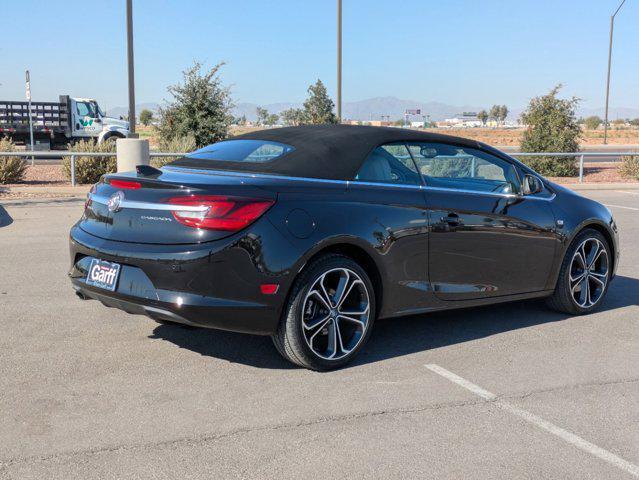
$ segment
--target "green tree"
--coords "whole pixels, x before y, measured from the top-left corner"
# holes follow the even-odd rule
[[[291,108],[281,112],[280,117],[285,125],[290,126],[294,126],[301,125],[307,123],[304,109],[296,108]]]
[[[523,135],[521,150],[525,152],[576,152],[579,148],[578,142],[581,131],[575,115],[575,110],[579,102],[578,98],[561,99],[556,96],[563,85],[557,85],[548,94],[533,98],[528,107],[521,117],[527,128]],[[575,159],[570,157],[524,157],[524,162],[543,175],[558,176],[576,176],[577,170]]]
[[[279,119],[279,115],[275,114],[271,114],[267,109],[260,107],[256,107],[257,119],[257,123],[260,125],[271,126],[276,124]]]
[[[195,140],[197,148],[222,140],[228,136],[228,128],[232,121],[231,109],[233,105],[228,87],[223,86],[219,72],[224,63],[219,63],[209,70],[202,73],[202,64],[194,61],[194,65],[183,72],[183,82],[169,87],[168,92],[173,96],[173,100],[167,107],[159,109],[160,121],[158,129],[161,136],[168,140],[178,137],[183,138],[191,135]]]
[[[244,115],[241,116],[232,118],[232,124],[240,126],[242,126],[246,125],[247,121],[246,116]]]
[[[485,126],[488,120],[489,116],[486,110],[481,110],[477,115],[477,119]]]
[[[309,86],[308,91],[309,96],[303,105],[307,124],[333,124],[337,123],[337,118],[333,111],[335,105],[328,95],[324,85],[319,78],[315,84]]]
[[[153,119],[153,112],[147,109],[143,109],[140,113],[140,121],[143,125],[148,126],[151,122]]]
[[[497,105],[493,105],[490,109],[488,113],[490,119],[496,122],[500,120],[499,119],[501,114],[501,106]]]
[[[639,118],[637,118],[630,120],[629,124],[635,127],[639,127]]]
[[[256,106],[256,123],[259,125],[265,125],[265,123],[268,117],[269,113],[267,109],[258,106],[257,108]]]
[[[584,123],[587,129],[594,130],[598,128],[603,122],[601,118],[597,116],[590,116],[590,117],[585,118]]]
[[[501,105],[499,108],[498,118],[499,122],[503,125],[504,124],[509,112],[508,107],[505,105]]]

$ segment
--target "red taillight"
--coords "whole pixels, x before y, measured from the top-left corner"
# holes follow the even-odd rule
[[[113,188],[124,189],[129,189],[133,190],[140,189],[141,187],[141,183],[133,181],[121,180],[116,179],[112,179],[108,182]]]
[[[226,231],[239,231],[255,221],[273,205],[274,201],[266,199],[255,199],[205,195],[193,195],[182,197],[173,197],[166,202],[176,207],[171,211],[176,220],[182,224],[190,227]]]

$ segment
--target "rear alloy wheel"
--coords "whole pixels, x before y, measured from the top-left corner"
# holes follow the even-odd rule
[[[366,272],[350,258],[339,255],[328,255],[317,260],[305,270],[296,282],[277,334],[273,336],[274,343],[284,357],[299,365],[316,370],[328,370],[340,367],[350,361],[364,344],[370,333],[375,314],[375,300],[372,285]]]
[[[588,229],[578,235],[569,249],[564,260],[555,292],[548,300],[548,304],[555,310],[573,314],[589,313],[601,302],[606,293],[610,277],[610,249],[605,239],[599,232]]]

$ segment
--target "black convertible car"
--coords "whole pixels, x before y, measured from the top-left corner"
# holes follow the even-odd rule
[[[586,314],[601,304],[618,263],[617,227],[608,208],[546,180],[521,163],[492,147],[471,140],[402,129],[343,126],[290,127],[249,133],[202,148],[160,169],[140,165],[137,172],[107,175],[91,189],[83,215],[70,232],[71,280],[78,295],[136,314],[145,314],[156,320],[272,336],[276,348],[289,360],[307,368],[326,370],[344,365],[356,355],[369,337],[375,319],[544,296],[552,308],[571,314]]]

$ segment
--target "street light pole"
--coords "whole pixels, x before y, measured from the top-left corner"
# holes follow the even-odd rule
[[[610,19],[610,35],[609,44],[608,67],[607,72],[606,95],[605,113],[604,128],[604,144],[607,144],[608,119],[609,101],[610,78],[611,72],[611,60],[613,39],[614,21],[615,17],[625,2],[627,0],[622,0],[621,3],[613,14]]]
[[[126,0],[126,12],[127,34],[127,47],[128,69],[128,77],[129,125],[130,137],[136,138],[135,129],[136,120],[135,105],[134,67],[133,33],[132,6],[132,0]]]
[[[337,40],[337,112],[338,122],[341,123],[342,119],[342,0],[337,0]]]

